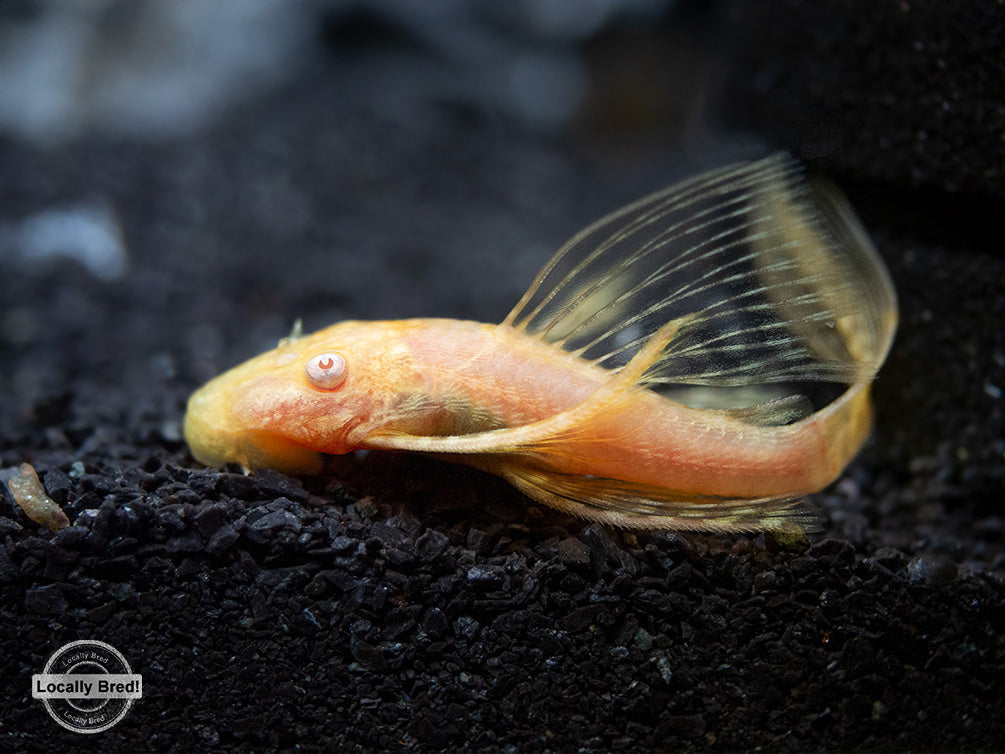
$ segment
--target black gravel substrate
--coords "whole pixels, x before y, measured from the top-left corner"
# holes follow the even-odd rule
[[[701,169],[766,152],[755,138],[651,124],[630,135],[600,131],[604,102],[588,101],[584,117],[557,133],[523,127],[456,94],[411,46],[378,27],[368,45],[328,58],[270,97],[245,105],[204,134],[145,144],[96,135],[46,147],[0,139],[0,405],[0,468],[31,462],[73,526],[51,534],[0,497],[0,636],[3,662],[0,750],[9,751],[439,751],[855,750],[996,751],[1005,749],[1005,569],[1002,499],[1005,486],[1005,255],[983,228],[1000,227],[1000,179],[961,162],[960,182],[983,198],[959,233],[928,199],[922,216],[897,162],[877,183],[855,169],[851,193],[892,272],[901,300],[902,329],[876,386],[877,430],[842,480],[814,499],[826,528],[807,539],[614,531],[534,506],[496,477],[418,457],[376,453],[332,459],[327,474],[306,479],[200,468],[179,436],[185,399],[205,378],[274,344],[300,315],[310,330],[340,319],[436,315],[498,321],[563,239],[610,209]],[[111,643],[144,678],[144,694],[121,723],[94,738],[61,729],[30,694],[30,679],[60,645],[84,637]],[[47,209],[107,207],[121,230],[130,266],[120,277],[105,280],[63,257],[38,262],[11,252],[19,223]],[[653,47],[654,32],[627,28],[588,48],[594,70]],[[701,15],[655,35],[672,45],[718,22]],[[932,185],[953,169],[940,156]]]

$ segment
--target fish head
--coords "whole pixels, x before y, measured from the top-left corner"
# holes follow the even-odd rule
[[[183,432],[194,457],[205,465],[218,467],[235,462],[247,470],[266,467],[292,474],[320,473],[324,454],[343,454],[360,447],[360,439],[384,421],[397,386],[391,382],[402,370],[395,368],[404,357],[392,331],[393,323],[347,321],[306,336],[283,339],[276,349],[259,355],[210,380],[189,397]]]

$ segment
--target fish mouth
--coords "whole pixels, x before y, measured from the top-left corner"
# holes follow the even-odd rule
[[[246,472],[259,468],[271,468],[290,475],[312,475],[322,471],[324,461],[321,453],[302,446],[282,435],[266,430],[233,428],[234,421],[226,414],[219,396],[206,391],[204,387],[191,396],[184,421],[184,435],[194,459],[205,465],[218,468],[230,463],[238,463]]]

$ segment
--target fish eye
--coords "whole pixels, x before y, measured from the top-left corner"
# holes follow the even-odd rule
[[[325,351],[311,357],[306,363],[305,372],[307,379],[314,387],[324,390],[331,390],[337,388],[344,380],[346,376],[346,361],[342,355],[333,351]]]

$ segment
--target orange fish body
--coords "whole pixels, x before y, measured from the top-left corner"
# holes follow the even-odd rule
[[[235,461],[248,469],[266,466],[290,473],[318,473],[325,455],[363,449],[409,450],[441,455],[500,475],[539,502],[592,519],[623,526],[718,530],[783,529],[808,522],[797,500],[834,480],[864,442],[870,427],[869,382],[885,356],[896,322],[895,299],[884,268],[853,220],[841,214],[836,231],[827,232],[804,203],[790,162],[777,158],[711,174],[644,200],[591,226],[559,251],[504,323],[497,325],[442,319],[339,323],[310,335],[283,339],[278,348],[220,375],[191,396],[185,433],[196,459],[213,466]],[[738,386],[768,386],[751,405],[696,407],[670,390],[679,385],[700,385],[733,401]],[[841,396],[815,411],[795,395],[778,397],[776,385],[814,381],[848,384]]]

